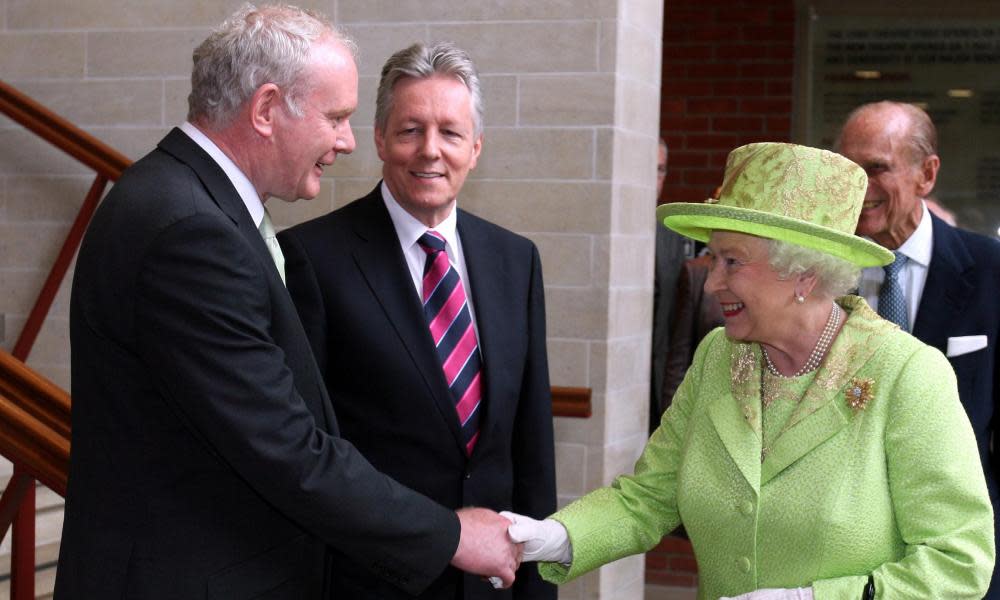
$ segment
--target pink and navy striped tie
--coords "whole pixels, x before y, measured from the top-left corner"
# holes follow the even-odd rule
[[[475,330],[473,326],[464,287],[457,271],[451,264],[445,251],[446,242],[439,233],[429,230],[419,238],[418,243],[427,255],[422,282],[423,307],[451,395],[455,405],[461,427],[462,440],[467,454],[471,454],[479,434],[479,421],[481,394],[481,362]]]

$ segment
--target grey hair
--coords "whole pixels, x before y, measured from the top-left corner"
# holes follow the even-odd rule
[[[936,129],[930,117],[925,110],[914,104],[886,100],[864,104],[854,109],[847,117],[844,122],[845,126],[857,117],[867,112],[896,109],[906,115],[908,127],[904,141],[906,145],[911,163],[916,166],[921,166],[926,158],[937,154],[938,148],[938,139]],[[843,128],[835,141],[834,147],[840,149]]]
[[[249,3],[244,5],[214,30],[194,51],[188,121],[202,121],[215,128],[227,126],[261,85],[273,83],[281,89],[286,107],[296,116],[302,116],[301,98],[309,91],[310,82],[302,75],[309,62],[311,49],[318,40],[328,36],[342,44],[356,58],[357,44],[324,17],[314,12],[287,5],[268,5],[258,8]]]
[[[806,273],[813,273],[817,279],[817,292],[824,297],[834,298],[845,295],[856,288],[860,274],[861,268],[843,259],[833,256],[821,251],[803,247],[789,242],[771,239],[766,239],[768,246],[768,263],[778,274],[781,279],[787,279]]]
[[[478,138],[483,130],[483,104],[480,80],[476,67],[467,53],[451,42],[441,41],[428,45],[417,43],[395,53],[387,60],[382,69],[376,100],[375,128],[384,132],[393,106],[393,98],[394,87],[400,79],[407,77],[426,79],[438,75],[453,76],[463,83],[469,91],[471,97],[473,112],[474,135]]]

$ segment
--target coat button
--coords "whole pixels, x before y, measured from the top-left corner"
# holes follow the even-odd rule
[[[753,503],[748,500],[741,503],[739,507],[740,512],[746,516],[750,516],[753,512],[754,508]]]
[[[738,567],[742,572],[746,573],[750,573],[751,565],[750,560],[746,557],[741,557],[737,562]]]
[[[467,480],[471,479],[472,474],[470,474],[472,473],[468,471],[464,473],[464,479]]]

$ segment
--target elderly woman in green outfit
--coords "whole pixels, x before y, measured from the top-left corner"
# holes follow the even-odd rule
[[[656,214],[668,227],[697,240],[707,240],[715,258],[705,288],[721,304],[726,326],[707,335],[674,399],[631,474],[619,477],[610,487],[595,490],[542,522],[511,514],[510,536],[525,543],[525,560],[547,561],[539,567],[546,579],[560,584],[612,560],[651,549],[663,535],[683,523],[693,545],[699,566],[699,598],[786,599],[939,599],[980,598],[987,588],[994,559],[992,511],[971,427],[959,402],[953,372],[944,356],[876,315],[860,297],[845,295],[856,283],[860,267],[888,264],[894,258],[887,250],[853,235],[867,187],[866,172],[847,159],[826,151],[788,144],[763,143],[741,147],[730,153],[721,195],[716,204],[664,204]]]

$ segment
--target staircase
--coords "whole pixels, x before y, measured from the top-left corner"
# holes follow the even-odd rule
[[[35,562],[36,566],[35,585],[35,597],[39,599],[51,599],[55,577],[55,567],[58,555],[63,516],[63,498],[40,484],[36,488],[36,539]],[[11,536],[9,531],[0,545],[0,600],[10,600],[10,578]],[[12,470],[9,462],[0,459],[0,491],[6,488]]]

